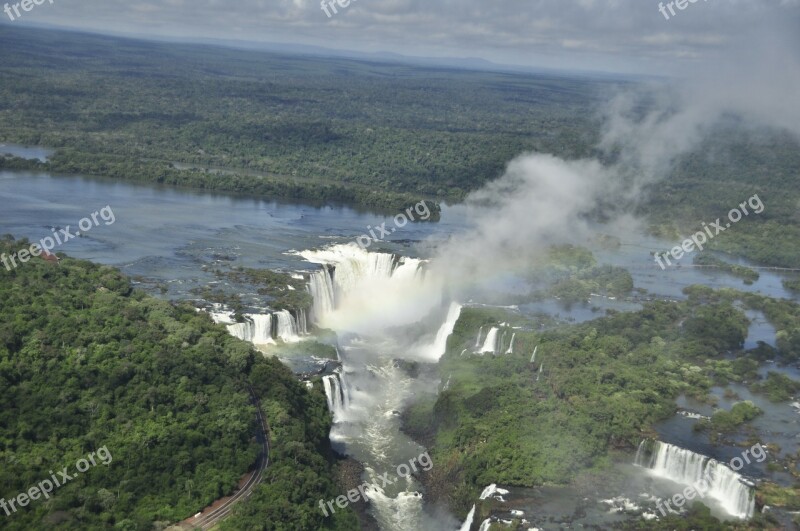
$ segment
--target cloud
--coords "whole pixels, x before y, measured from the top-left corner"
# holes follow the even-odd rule
[[[326,16],[317,0],[241,0],[233,2],[210,0],[143,2],[116,0],[60,0],[51,5],[45,4],[25,15],[27,21],[106,31],[113,31],[167,37],[233,39],[272,42],[292,42],[363,51],[388,51],[421,56],[475,56],[500,62],[535,66],[671,73],[677,64],[690,64],[725,52],[736,37],[772,20],[782,20],[795,25],[800,21],[800,3],[796,0],[717,0],[694,3],[667,22],[658,11],[657,2],[634,0],[581,0],[577,2],[534,0],[511,2],[490,2],[486,0],[355,0],[331,19]]]

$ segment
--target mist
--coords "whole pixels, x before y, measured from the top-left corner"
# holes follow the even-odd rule
[[[439,247],[433,264],[448,273],[455,288],[486,286],[486,279],[496,278],[503,271],[511,273],[524,270],[551,245],[585,242],[598,227],[597,218],[619,230],[643,231],[646,223],[632,216],[633,209],[646,198],[646,187],[670,177],[677,161],[695,151],[721,127],[733,127],[755,139],[781,130],[800,140],[800,107],[796,103],[800,82],[799,39],[786,22],[776,22],[768,32],[759,29],[728,45],[724,58],[715,57],[684,70],[680,76],[657,82],[649,82],[619,90],[598,111],[603,123],[596,159],[567,160],[545,153],[525,153],[509,162],[503,176],[468,196],[465,217],[475,224]]]

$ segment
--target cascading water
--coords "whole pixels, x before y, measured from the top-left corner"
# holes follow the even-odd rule
[[[288,310],[281,310],[283,311],[275,312],[276,324],[275,336],[280,339],[286,342],[296,342],[300,341],[296,323],[294,318]]]
[[[478,335],[476,339],[475,346],[476,349],[480,347],[481,345],[481,340],[483,329],[482,325],[479,329]]]
[[[399,360],[434,362],[445,352],[447,340],[460,314],[461,306],[443,300],[441,280],[436,275],[425,272],[425,261],[382,253],[370,253],[352,244],[334,246],[318,251],[305,251],[298,253],[308,261],[323,266],[310,275],[308,289],[314,298],[311,317],[314,325],[334,330],[339,338],[341,371],[325,377],[323,382],[329,406],[334,416],[331,438],[337,448],[364,464],[365,482],[381,485],[380,476],[387,471],[393,476],[396,466],[420,455],[425,450],[400,431],[399,413],[415,394],[414,385],[422,385],[404,370]],[[433,523],[422,509],[422,488],[412,476],[380,488],[368,488],[369,509],[381,528],[387,530],[441,529],[440,521]],[[427,316],[441,320],[435,328],[420,322]]]
[[[461,314],[462,306],[454,302],[451,304],[445,321],[439,329],[435,340],[429,354],[431,360],[438,361],[445,352],[448,337],[452,334],[456,323]]]
[[[245,322],[226,325],[228,332],[233,336],[256,345],[266,345],[275,344],[272,334],[272,316],[269,314],[247,314]]]
[[[506,354],[513,354],[513,350],[515,337],[515,333],[512,333],[512,335],[508,349],[506,350]]]
[[[335,299],[332,274],[328,265],[323,265],[322,269],[314,273],[310,276],[309,283],[307,288],[313,299],[312,314],[311,316],[315,323],[320,323],[324,318],[324,316],[330,314],[334,309]]]
[[[500,329],[496,327],[492,327],[488,333],[485,340],[483,345],[479,351],[481,353],[486,353],[491,352],[492,354],[496,354],[498,350],[498,334]]]
[[[656,475],[686,485],[694,485],[703,480],[709,482],[707,495],[717,500],[728,513],[739,518],[749,518],[753,515],[755,504],[753,488],[745,483],[743,477],[723,464],[707,456],[663,442],[645,439],[640,443],[635,459],[635,464],[650,470]]]
[[[473,505],[469,513],[460,530],[461,531],[470,531],[472,526],[476,509],[476,505]]]
[[[323,383],[329,409],[333,414],[335,422],[340,422],[344,419],[345,413],[350,403],[350,390],[346,383],[346,379],[342,371],[338,371],[333,374],[323,377]]]
[[[300,335],[308,335],[308,324],[306,311],[303,309],[299,309],[297,312],[297,316],[296,320],[298,333]]]

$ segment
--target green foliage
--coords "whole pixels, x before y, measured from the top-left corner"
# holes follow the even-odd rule
[[[795,279],[785,279],[781,282],[786,289],[800,294],[800,277]]]
[[[264,197],[355,203],[362,207],[399,212],[423,198],[463,199],[466,193],[501,175],[510,159],[522,152],[549,152],[572,158],[588,155],[596,137],[592,107],[610,81],[555,76],[476,72],[339,59],[288,56],[266,52],[142,42],[115,38],[7,27],[0,36],[5,59],[0,77],[0,101],[16,101],[24,94],[26,103],[4,108],[0,116],[0,140],[48,146],[59,149],[46,168],[55,173],[78,173],[235,192]],[[432,204],[433,220],[438,218],[438,205]]]
[[[784,374],[771,371],[769,371],[765,380],[753,385],[753,390],[763,393],[773,402],[784,402],[790,399],[794,396],[800,393],[800,382],[793,380]]]
[[[696,424],[695,429],[701,430],[710,429],[718,432],[729,433],[735,431],[738,427],[762,414],[762,410],[749,401],[736,403],[730,411],[720,410],[714,412],[710,420],[702,420]]]
[[[359,528],[358,520],[350,509],[338,511],[326,518],[318,506],[318,501],[333,499],[342,492],[333,478],[328,435],[330,428],[330,419],[324,395],[318,386],[310,393],[295,381],[289,369],[273,358],[259,360],[250,375],[253,387],[260,400],[266,417],[269,421],[272,447],[269,466],[262,482],[248,501],[236,507],[232,516],[219,527],[224,530],[238,530],[242,529],[268,531],[307,529],[319,530],[324,529],[347,531]],[[280,375],[280,380],[276,382],[275,375]]]
[[[114,458],[110,466],[97,466],[55,491],[51,500],[34,503],[3,520],[4,529],[95,529],[112,527],[149,530],[158,522],[177,522],[233,490],[242,474],[254,463],[260,448],[254,438],[257,428],[246,382],[249,378],[259,395],[273,435],[268,497],[253,496],[241,506],[268,521],[304,521],[320,494],[335,495],[326,438],[331,421],[320,392],[310,395],[285,367],[275,360],[267,360],[189,305],[174,305],[132,290],[129,281],[114,269],[63,257],[58,265],[35,257],[10,272],[0,266],[0,399],[5,406],[0,411],[0,497],[8,499],[50,476],[49,471],[74,466],[76,460],[105,445]],[[27,241],[0,240],[0,253],[10,253],[28,245]],[[333,521],[352,524],[352,515],[346,510]],[[299,477],[315,478],[298,485]]]
[[[518,314],[500,314],[498,309],[464,308],[448,341],[447,352],[440,362],[440,374],[451,383],[435,400],[425,397],[411,407],[404,417],[404,428],[427,442],[435,461],[434,473],[456,510],[466,513],[480,488],[490,483],[528,487],[545,484],[565,484],[577,479],[580,472],[587,470],[603,471],[615,448],[633,448],[650,433],[652,424],[674,413],[674,399],[680,392],[703,398],[718,379],[750,377],[755,369],[753,360],[721,360],[723,352],[740,345],[747,330],[747,319],[731,302],[710,291],[713,302],[701,300],[698,292],[685,303],[654,302],[637,312],[616,314],[587,323],[536,333]],[[472,354],[478,328],[508,321],[518,326],[514,353],[494,356]],[[751,419],[759,412],[751,403],[742,403],[714,418],[717,426],[734,426]],[[534,348],[537,352],[534,364],[529,361]]]
[[[709,253],[703,253],[695,255],[693,262],[695,265],[708,266],[712,266],[717,269],[728,273],[744,280],[746,284],[751,284],[759,279],[760,275],[756,270],[736,264],[731,264]]]

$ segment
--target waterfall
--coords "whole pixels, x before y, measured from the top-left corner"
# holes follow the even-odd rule
[[[479,529],[479,531],[489,531],[491,524],[491,518],[487,518],[487,519],[483,521]]]
[[[271,331],[272,329],[272,316],[269,314],[247,314],[245,322],[227,325],[228,332],[233,336],[256,345],[262,345],[275,344]]]
[[[300,341],[295,320],[291,313],[287,310],[282,310],[274,314],[276,318],[276,325],[275,336],[280,339],[286,342],[296,342]]]
[[[473,523],[476,507],[474,503],[472,507],[468,514],[466,519],[460,529],[460,531],[470,531]]]
[[[435,340],[428,353],[428,358],[438,361],[446,352],[447,340],[452,333],[460,315],[462,307],[459,303],[451,302],[446,319],[438,331]]]
[[[480,347],[481,343],[481,338],[483,329],[482,325],[479,330],[477,338],[475,343],[475,347],[476,349]]]
[[[385,253],[370,253],[353,243],[297,252],[308,262],[322,266],[309,276],[308,289],[314,300],[308,317],[311,325],[331,330],[337,337],[342,368],[322,378],[326,399],[334,421],[329,437],[343,452],[364,464],[365,482],[380,485],[379,473],[385,470],[387,459],[400,448],[416,448],[416,443],[400,431],[397,416],[421,385],[397,360],[418,361],[430,354],[437,359],[445,349],[452,327],[441,321],[459,318],[444,291],[445,279],[438,270],[428,270],[422,260]],[[435,529],[434,518],[423,511],[421,486],[413,476],[395,484],[367,489],[371,513],[382,529]],[[422,321],[427,315],[434,319],[433,325]]]
[[[531,364],[535,363],[536,353],[538,349],[538,345],[537,345],[534,350],[530,361]]]
[[[506,352],[506,354],[513,354],[513,350],[515,337],[515,333],[512,333],[512,335],[510,343],[508,348]]]
[[[755,505],[754,490],[744,482],[744,477],[721,463],[707,456],[660,441],[645,440],[640,443],[635,460],[636,465],[651,470],[653,474],[687,485],[696,485],[702,480],[707,481],[709,485],[707,495],[719,501],[725,510],[732,515],[744,519],[753,516]]]
[[[350,403],[350,390],[343,372],[338,370],[333,374],[323,377],[323,383],[329,409],[333,415],[335,422],[340,422],[344,414]]]
[[[323,265],[322,269],[313,273],[310,277],[307,289],[313,297],[312,316],[313,321],[318,323],[322,321],[324,317],[334,310],[335,303],[333,277],[330,269],[328,265]]]
[[[486,352],[490,352],[493,354],[497,354],[498,342],[498,338],[499,328],[493,326],[487,334],[485,341],[479,352],[483,353]]]
[[[298,309],[297,312],[297,316],[296,320],[298,333],[300,335],[308,335],[308,326],[307,315],[305,309]]]
[[[366,334],[393,326],[400,326],[417,323],[421,314],[425,315],[442,305],[441,278],[436,275],[427,275],[423,266],[426,261],[384,253],[370,253],[354,244],[332,246],[322,250],[308,250],[297,253],[309,262],[322,265],[321,269],[311,275],[308,289],[314,298],[312,323],[335,330]]]

